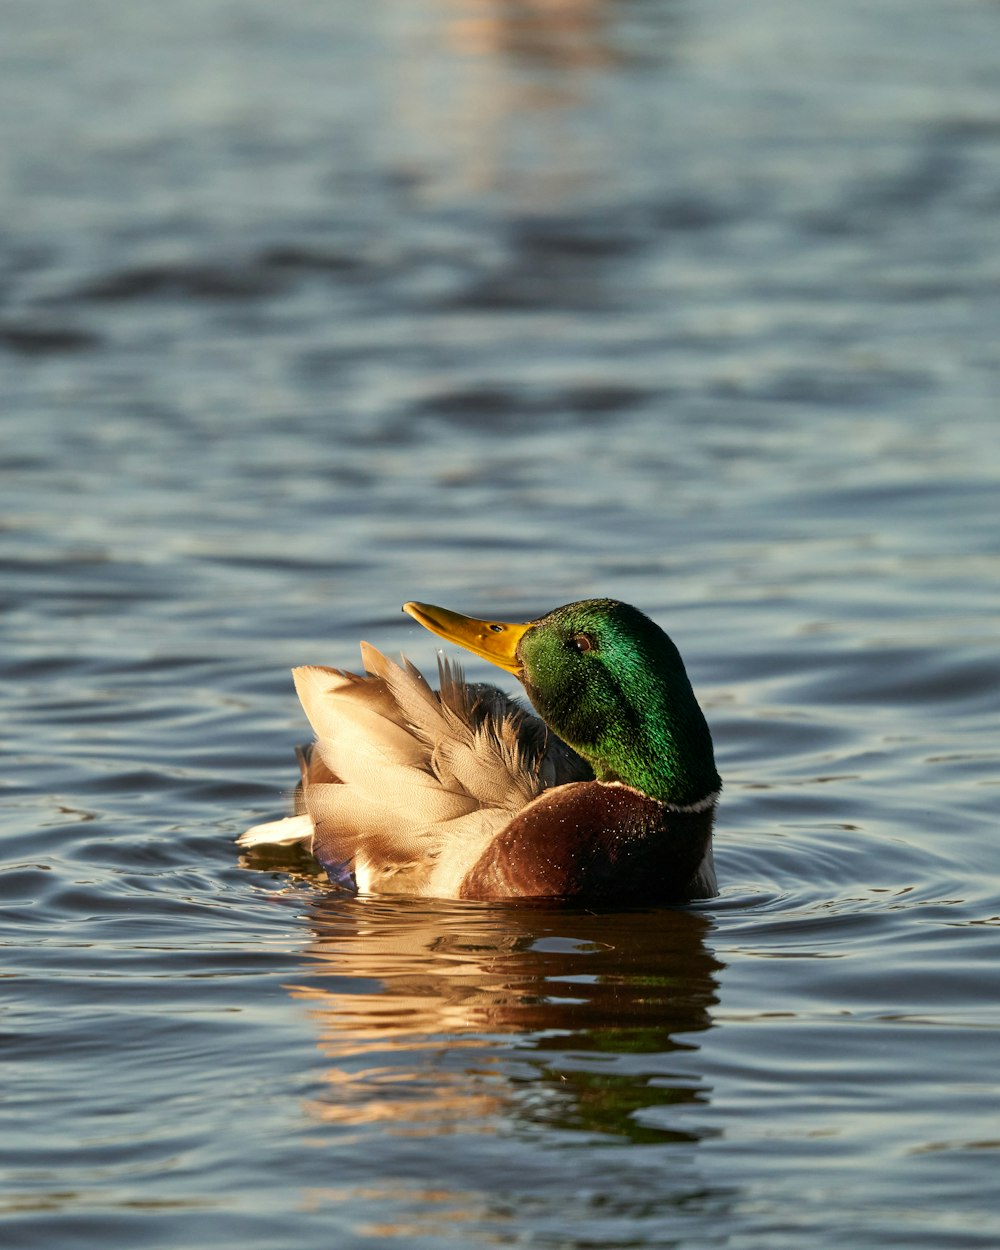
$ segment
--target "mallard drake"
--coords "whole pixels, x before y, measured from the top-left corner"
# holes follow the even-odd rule
[[[481,620],[428,604],[409,602],[403,609],[424,627],[519,678],[538,717],[494,686],[464,682],[460,668],[441,656],[438,693],[405,658],[400,666],[362,642],[363,675],[312,665],[293,670],[297,692],[316,737],[311,747],[299,750],[301,777],[294,816],[254,827],[237,839],[244,847],[302,842],[336,883],[358,891],[479,900],[543,897],[608,902],[681,901],[717,892],[710,840],[720,786],[709,730],[675,644],[656,624],[634,607],[614,599],[573,602],[527,623]]]

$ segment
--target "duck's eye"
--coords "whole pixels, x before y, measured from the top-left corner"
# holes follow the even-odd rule
[[[572,646],[580,653],[585,653],[595,649],[596,645],[594,638],[588,634],[582,633],[573,636],[570,641]]]

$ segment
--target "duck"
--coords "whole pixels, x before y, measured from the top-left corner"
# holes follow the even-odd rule
[[[292,815],[247,829],[237,840],[244,849],[298,845],[309,851],[335,885],[360,894],[390,894],[476,901],[547,899],[593,904],[684,903],[718,893],[711,843],[720,786],[710,731],[675,643],[653,620],[636,608],[613,598],[574,601],[524,623],[474,618],[436,605],[407,601],[402,610],[428,630],[519,679],[531,708],[493,684],[466,681],[460,664],[439,653],[437,691],[405,656],[399,664],[362,642],[363,674],[313,664],[293,669],[294,685],[315,739],[298,752],[300,776]]]

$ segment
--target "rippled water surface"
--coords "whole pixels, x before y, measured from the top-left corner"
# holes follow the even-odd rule
[[[994,1248],[1000,1241],[1000,697],[1000,75],[1000,8],[992,3],[567,2],[225,3],[5,4],[0,55],[0,562],[2,743],[2,1244],[12,1247],[301,1250],[377,1246]],[[726,787],[716,826],[721,897],[690,909],[607,912],[344,897],[300,861],[241,858],[231,839],[248,824],[284,811],[304,724],[287,673],[293,663],[356,664],[360,637],[432,667],[435,641],[398,612],[408,597],[516,620],[594,593],[634,601],[674,635],[709,716]]]

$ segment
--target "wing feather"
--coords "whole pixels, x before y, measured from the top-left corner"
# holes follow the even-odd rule
[[[296,691],[315,735],[314,748],[300,751],[302,778],[296,800],[297,817],[248,830],[241,843],[306,841],[335,881],[357,880],[358,888],[444,895],[457,893],[462,878],[489,842],[519,810],[550,785],[591,777],[588,767],[533,714],[493,686],[466,683],[460,666],[440,658],[438,693],[405,657],[399,665],[366,643],[361,644],[365,676],[322,666],[302,666],[293,670]]]

